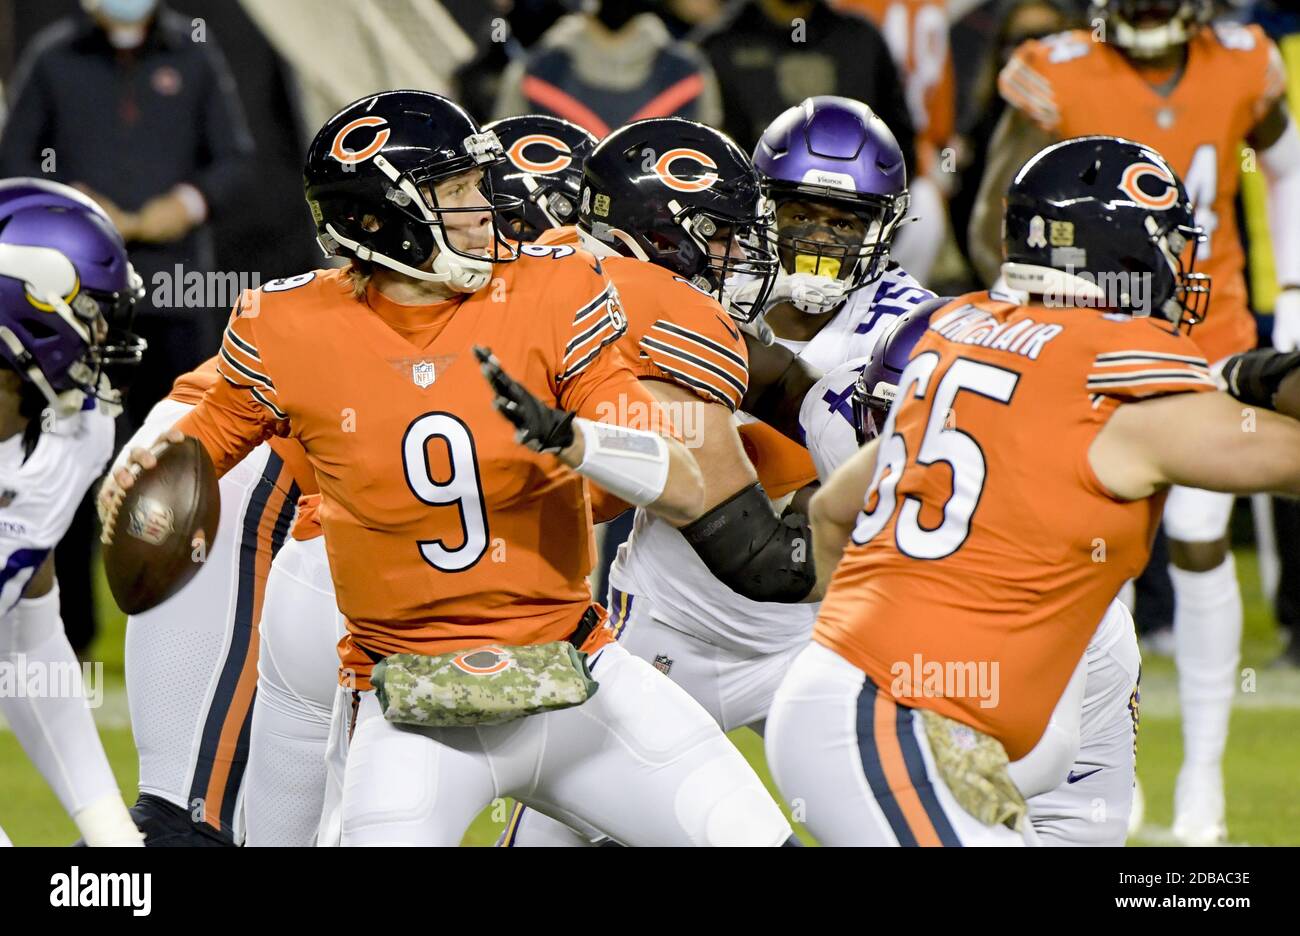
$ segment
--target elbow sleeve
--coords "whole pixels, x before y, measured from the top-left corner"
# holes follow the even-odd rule
[[[811,539],[807,518],[797,512],[778,518],[761,484],[756,482],[738,492],[685,527],[681,531],[696,553],[717,578],[735,592],[754,601],[792,603],[802,601],[815,586],[816,578],[812,557]]]

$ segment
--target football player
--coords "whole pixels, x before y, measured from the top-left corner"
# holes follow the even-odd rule
[[[1022,45],[1000,75],[999,89],[1010,105],[996,132],[972,227],[972,253],[986,282],[992,282],[1000,264],[1000,202],[1009,180],[1028,157],[1053,140],[1094,133],[1115,134],[1140,141],[1160,151],[1185,180],[1206,238],[1197,251],[1200,264],[1215,280],[1214,297],[1206,319],[1191,337],[1215,368],[1229,355],[1255,346],[1254,321],[1248,306],[1234,202],[1241,172],[1262,169],[1269,181],[1269,206],[1280,292],[1276,311],[1274,339],[1285,349],[1300,337],[1300,233],[1291,221],[1300,211],[1300,137],[1284,105],[1285,71],[1277,48],[1257,26],[1209,25],[1211,0],[1106,0],[1093,7],[1104,28],[1104,43],[1087,31],[1072,31]],[[1241,598],[1226,532],[1233,499],[1228,495],[1174,488],[1165,511],[1175,597],[1175,650],[1183,721],[1184,761],[1176,785],[1174,834],[1185,843],[1216,842],[1226,837],[1221,764],[1235,684],[1242,624]],[[1077,255],[1076,267],[1087,268],[1067,225],[1025,234],[1045,241],[1063,259]],[[1239,156],[1243,139],[1250,148]]]
[[[87,705],[80,665],[64,633],[53,555],[88,487],[102,474],[111,455],[119,399],[103,372],[106,365],[138,363],[145,343],[126,332],[110,335],[110,323],[122,319],[144,290],[129,262],[122,239],[100,207],[69,187],[33,179],[13,179],[0,183],[0,548],[0,662],[17,677],[16,691],[0,692],[0,711],[90,846],[139,845],[142,837],[127,811]],[[26,681],[44,671],[46,692]]]
[[[1082,666],[1071,678],[1041,738],[1029,754],[1008,766],[1009,775],[1027,800],[1029,818],[1041,845],[1124,845],[1134,790],[1140,656],[1132,618],[1122,601],[1112,600],[1085,652]],[[826,374],[804,400],[800,418],[819,477],[824,480],[880,433],[915,345],[927,329],[931,312],[948,300],[932,300],[899,317],[869,357],[846,363]]]
[[[936,311],[905,372],[880,437],[842,466],[813,500],[814,549],[820,585],[830,580],[810,646],[797,658],[775,699],[767,730],[768,759],[783,795],[805,802],[810,830],[825,844],[1018,844],[1036,838],[1004,763],[1029,754],[1038,743],[1108,605],[1145,563],[1166,490],[1175,483],[1229,492],[1300,491],[1300,422],[1261,412],[1253,432],[1242,432],[1240,404],[1217,391],[1204,357],[1181,329],[1203,317],[1209,282],[1193,271],[1199,230],[1187,192],[1164,158],[1146,146],[1109,137],[1083,137],[1049,146],[1020,171],[1007,194],[1004,279],[1025,291],[972,293]],[[1063,256],[1032,231],[1068,222],[1080,253]]]
[[[273,560],[287,538],[300,494],[315,492],[315,480],[300,445],[291,439],[276,437],[258,447],[220,479],[221,530],[197,575],[176,594],[152,609],[129,617],[125,645],[125,670],[132,730],[139,759],[139,797],[131,812],[150,846],[234,846],[245,842],[244,794],[259,664],[259,626]],[[217,356],[177,380],[169,396],[155,405],[133,438],[120,451],[113,467],[123,467],[133,449],[150,443],[193,409],[219,377]]]
[[[889,260],[889,248],[907,204],[902,154],[887,127],[866,105],[845,98],[812,98],[780,115],[765,131],[755,150],[755,162],[777,218],[771,241],[781,266],[771,298],[755,294],[752,282],[736,285],[726,298],[741,315],[764,311],[777,343],[819,372],[868,353],[896,315],[933,296]],[[747,724],[760,729],[772,696],[791,658],[806,641],[816,609],[801,602],[808,594],[750,594],[684,547],[679,532],[644,514],[610,570],[610,607],[631,651],[660,664],[703,704],[727,731]],[[604,220],[594,211],[579,224],[597,230]],[[742,409],[758,414],[751,393]],[[636,228],[610,220],[613,230]],[[620,211],[616,198],[611,198],[610,214]]]
[[[344,269],[309,272],[244,296],[227,329],[219,370],[224,377],[176,427],[199,438],[222,474],[271,435],[292,435],[302,443],[321,489],[320,518],[340,609],[348,621],[331,733],[331,769],[322,844],[456,844],[473,816],[495,796],[514,796],[560,819],[584,823],[627,844],[784,844],[791,830],[754,773],[693,700],[616,644],[584,582],[591,563],[591,529],[583,476],[627,500],[685,523],[700,512],[703,485],[692,455],[676,437],[599,421],[620,411],[657,409],[614,344],[626,326],[616,295],[595,258],[575,248],[513,248],[497,225],[498,200],[483,173],[505,156],[494,134],[481,132],[462,109],[439,95],[397,90],[359,100],[328,120],[308,150],[305,188],[324,248],[351,261]],[[494,644],[525,645],[566,640],[585,650],[602,691],[583,706],[474,730],[409,728],[385,720],[368,678],[375,663],[394,652],[436,654]],[[130,472],[117,471],[109,501],[131,483]],[[154,459],[139,449],[131,457],[147,471]]]
[[[862,103],[842,98],[812,98],[778,117],[760,139],[754,158],[769,197],[775,200],[777,226],[771,241],[782,267],[770,297],[761,281],[738,274],[720,297],[741,319],[767,312],[778,346],[808,374],[867,353],[897,315],[934,296],[889,260],[889,247],[908,204],[902,154],[887,127]],[[689,547],[690,534],[641,513],[610,571],[609,605],[622,645],[664,671],[700,701],[726,731],[747,725],[761,732],[771,699],[791,660],[806,643],[816,611],[812,605],[789,603],[806,598],[806,592],[756,594]],[[597,163],[595,154],[588,162],[579,225],[584,244],[601,237],[654,264],[669,266],[679,253],[659,231],[669,226],[644,210],[654,195],[655,180],[639,173],[636,159]],[[782,368],[765,363],[752,371],[741,409],[782,424],[763,411],[781,408],[771,399],[793,400],[795,415],[809,385],[805,378],[791,383],[770,377]],[[504,840],[510,845],[566,844],[564,836],[542,817],[514,816]],[[784,548],[807,559],[803,533],[789,538]],[[606,148],[608,139],[597,152],[641,154],[648,146]],[[779,472],[801,485],[815,478],[806,470]],[[641,340],[641,354],[654,352],[655,334]],[[748,555],[741,544],[731,549],[736,562]],[[793,533],[796,514],[788,513],[784,521]],[[798,466],[797,460],[782,457],[777,464]],[[773,446],[756,446],[759,458]]]

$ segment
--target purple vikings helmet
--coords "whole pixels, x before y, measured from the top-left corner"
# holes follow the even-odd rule
[[[849,210],[858,217],[866,231],[861,234],[814,221],[780,224],[773,230],[783,272],[814,274],[848,282],[846,293],[872,282],[884,272],[892,241],[907,211],[909,199],[903,154],[891,130],[866,104],[840,96],[815,96],[785,111],[767,127],[756,147],[753,160],[762,178],[766,195],[776,203],[779,221],[781,204],[794,199],[823,203]]]
[[[20,178],[0,182],[0,356],[3,364],[37,387],[52,407],[60,405],[60,395],[72,390],[100,398],[112,391],[100,378],[104,365],[138,363],[145,342],[125,331],[111,331],[109,325],[127,321],[134,303],[143,293],[142,282],[129,263],[123,240],[99,206],[72,188],[43,180]]]
[[[851,403],[859,445],[863,445],[881,433],[889,410],[895,399],[902,374],[908,364],[916,345],[929,326],[931,313],[947,303],[948,299],[934,299],[916,306],[898,317],[890,328],[877,342],[871,356],[859,375],[851,397]]]

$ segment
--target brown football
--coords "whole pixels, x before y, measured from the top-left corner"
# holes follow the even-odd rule
[[[177,444],[161,442],[153,450],[159,460],[155,468],[142,471],[122,502],[113,521],[112,540],[103,547],[103,560],[110,589],[120,609],[131,615],[152,609],[181,589],[199,570],[216,538],[220,513],[219,488],[213,465],[201,443],[188,436]]]

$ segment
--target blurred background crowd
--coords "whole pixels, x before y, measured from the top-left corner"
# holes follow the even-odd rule
[[[192,286],[195,274],[235,273],[241,285],[253,285],[322,265],[301,187],[301,157],[314,131],[339,107],[371,91],[404,87],[448,93],[481,121],[522,113],[548,113],[568,119],[601,136],[623,123],[646,116],[680,115],[722,128],[749,151],[771,118],[810,95],[838,94],[866,101],[887,121],[906,152],[916,222],[903,229],[895,249],[907,270],[941,295],[982,288],[969,258],[967,232],[990,138],[1004,107],[995,77],[1020,41],[1090,24],[1085,0],[360,0],[0,0],[0,74],[6,103],[0,130],[0,176],[41,176],[78,186],[105,206],[125,236],[148,293],[135,323],[152,348],[129,390],[122,439],[180,375],[215,352],[232,296]],[[94,512],[88,506],[58,552],[64,619],[73,647],[86,648],[96,626],[91,587]],[[1282,45],[1295,95],[1300,81],[1300,4],[1280,0],[1222,3],[1224,17],[1260,24]],[[1300,636],[1300,574],[1290,553],[1300,542],[1287,511],[1278,511],[1280,556],[1261,563],[1282,627]],[[1168,581],[1154,573],[1139,592],[1138,622],[1157,642],[1171,623]],[[1252,300],[1266,339],[1274,286],[1268,249],[1250,251]],[[1246,185],[1240,209],[1248,236],[1264,230],[1261,194]],[[1300,662],[1300,637],[1287,650]],[[1151,568],[1163,571],[1166,560],[1157,553]],[[1257,530],[1272,542],[1272,521]]]

